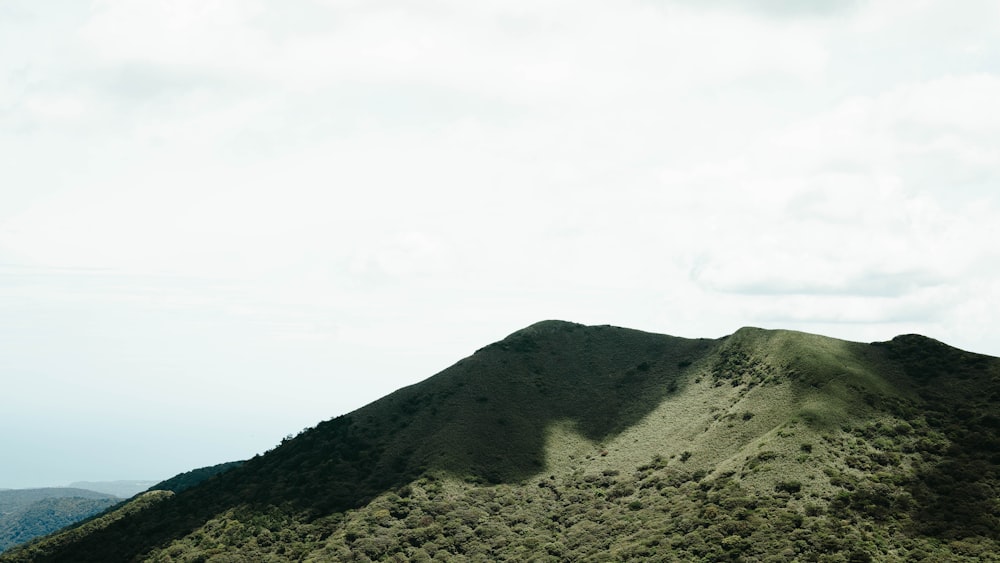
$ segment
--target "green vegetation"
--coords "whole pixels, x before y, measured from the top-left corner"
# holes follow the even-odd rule
[[[51,533],[101,511],[119,502],[117,497],[87,490],[71,488],[38,488],[40,489],[0,490],[0,553],[14,546],[40,536]]]
[[[79,543],[103,531],[116,524],[121,524],[124,520],[124,525],[119,527],[119,533],[128,533],[130,519],[160,502],[171,497],[174,494],[167,491],[155,491],[142,494],[100,515],[86,520],[76,526],[38,540],[33,541],[1,555],[4,561],[74,561],[77,557],[73,554]],[[106,561],[124,560],[122,556],[107,556]]]
[[[608,561],[979,561],[1000,559],[1000,417],[993,406],[1000,397],[1000,360],[959,351],[924,337],[907,336],[871,346],[789,331],[745,329],[719,340],[688,340],[611,327],[590,327],[548,320],[515,333],[421,383],[400,390],[353,413],[319,424],[245,464],[120,517],[109,515],[1,556],[0,561]]]
[[[0,490],[0,553],[14,546],[82,521],[117,505],[122,499],[112,495],[79,488],[39,488],[41,489]],[[179,492],[197,485],[208,479],[242,465],[242,460],[197,469],[180,474],[153,486],[149,491],[162,491]],[[134,487],[139,481],[119,481],[104,483],[92,483],[119,490],[127,490]]]
[[[118,498],[91,499],[75,497],[53,497],[36,501],[19,511],[0,514],[0,553],[14,546],[53,532],[104,510],[118,502]]]

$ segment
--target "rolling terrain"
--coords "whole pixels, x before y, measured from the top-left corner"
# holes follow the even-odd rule
[[[130,512],[150,499],[166,494],[181,492],[221,473],[240,466],[244,462],[236,461],[191,470],[155,484],[142,493],[156,492],[128,506],[123,506],[123,498],[101,491],[71,487],[10,490],[0,488],[0,553],[12,547],[83,521],[82,530],[92,529],[96,523],[86,520],[92,517],[99,524],[109,521],[106,512],[116,516]],[[134,496],[135,487],[153,484],[147,481],[116,481],[110,482],[79,483],[95,485]]]
[[[908,334],[883,343],[862,344],[797,332],[745,328],[721,339],[685,339],[614,327],[544,321],[517,332],[424,381],[402,389],[349,414],[326,421],[233,469],[185,490],[151,492],[77,527],[0,555],[0,561],[564,561],[980,561],[1000,558],[1000,359],[962,351],[925,337]]]
[[[94,491],[76,488],[37,488],[39,489],[0,490],[0,553],[16,545],[50,533],[88,517],[118,503],[122,500],[115,496]]]

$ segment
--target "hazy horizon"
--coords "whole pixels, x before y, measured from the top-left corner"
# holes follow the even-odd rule
[[[744,326],[794,329],[868,343],[916,332],[971,351],[1000,356],[1000,229],[997,181],[1000,170],[1000,42],[996,2],[690,2],[434,2],[423,4],[311,0],[292,4],[272,0],[0,2],[0,363],[1,488],[59,486],[76,481],[159,480],[200,466],[253,457],[292,434],[435,374],[481,347],[543,318],[614,325],[685,337],[722,337]]]

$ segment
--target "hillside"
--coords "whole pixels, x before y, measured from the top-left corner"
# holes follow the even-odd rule
[[[217,464],[212,466],[199,468],[182,473],[151,486],[146,492],[159,491],[168,491],[174,493],[180,492],[197,485],[210,478],[241,466],[245,462],[241,461],[236,461]]]
[[[88,490],[72,488],[41,488],[39,489],[7,490],[0,491],[0,553],[16,545],[53,532],[104,510],[120,501],[117,497]]]
[[[256,561],[403,560],[493,561],[497,560],[892,561],[990,560],[999,557],[1000,421],[994,406],[1000,397],[1000,359],[959,351],[926,337],[906,335],[884,343],[860,344],[796,332],[746,328],[722,339],[685,339],[619,328],[546,321],[517,332],[424,381],[398,391],[352,413],[325,422],[201,485],[131,508],[128,515],[47,539],[0,556],[0,561],[133,561],[252,560]]]

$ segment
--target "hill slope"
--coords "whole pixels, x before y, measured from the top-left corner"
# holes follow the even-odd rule
[[[869,346],[796,332],[747,329],[717,340],[690,340],[619,328],[546,321],[517,332],[423,382],[398,391],[351,414],[327,421],[226,473],[87,534],[44,540],[0,557],[1,561],[188,561],[224,557],[275,561],[376,560],[744,560],[981,560],[998,556],[1000,507],[1000,421],[992,405],[1000,396],[1000,361],[912,335]]]
[[[235,461],[194,469],[174,476],[169,479],[160,482],[152,486],[146,492],[159,491],[168,491],[174,493],[180,492],[187,489],[195,486],[211,478],[242,465],[244,461]]]

